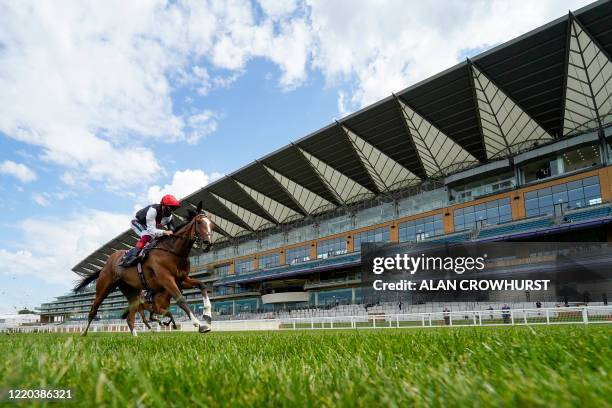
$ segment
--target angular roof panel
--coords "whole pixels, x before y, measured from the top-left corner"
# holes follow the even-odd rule
[[[335,123],[329,126],[307,138],[295,143],[301,148],[309,152],[316,152],[316,157],[336,169],[343,174],[370,190],[374,191],[377,187],[370,178],[368,173],[361,163],[355,151],[343,131],[341,125]]]
[[[401,114],[400,109],[396,101],[391,97],[360,113],[339,122],[344,125],[372,145],[419,177],[423,178],[427,177],[421,164],[417,152],[408,135],[405,122]]]
[[[466,63],[462,63],[447,71],[442,75],[437,76],[419,86],[415,86],[397,94],[398,98],[418,112],[430,123],[474,156],[480,161],[486,161],[487,159],[477,114],[477,104],[473,92],[469,68]]]

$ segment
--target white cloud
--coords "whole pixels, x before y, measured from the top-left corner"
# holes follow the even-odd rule
[[[149,187],[147,194],[148,203],[155,203],[160,201],[164,194],[171,194],[180,199],[207,185],[211,182],[223,176],[217,172],[209,174],[205,173],[201,170],[194,170],[188,169],[183,171],[178,171],[173,175],[171,183],[163,186],[156,185]],[[139,209],[144,205],[140,204],[134,207]]]
[[[74,0],[54,4],[29,1],[3,3],[0,7],[0,112],[0,132],[41,149],[44,160],[68,169],[62,179],[70,184],[92,180],[119,187],[154,180],[161,167],[151,149],[144,146],[156,141],[170,142],[185,141],[191,142],[217,127],[216,121],[201,122],[204,116],[211,118],[211,110],[204,108],[200,114],[176,112],[171,93],[179,86],[192,84],[195,92],[205,95],[213,89],[229,86],[241,75],[248,61],[259,57],[269,59],[279,66],[281,73],[279,84],[284,89],[291,89],[305,81],[309,40],[308,29],[304,15],[289,19],[296,7],[295,1],[267,2],[262,3],[263,16],[257,18],[254,6],[247,0],[222,2],[178,1],[123,2],[119,0],[91,3]],[[227,74],[211,76],[203,62]]]
[[[45,282],[58,283],[69,287],[77,276],[70,269],[100,246],[121,232],[129,227],[130,216],[121,214],[92,210],[88,210],[83,213],[63,218],[61,223],[54,219],[45,220],[39,217],[24,220],[17,225],[24,236],[19,241],[19,247],[14,250],[0,248],[0,263],[3,267],[1,273],[6,276],[30,276]]]
[[[31,197],[35,202],[41,206],[46,207],[50,206],[52,201],[62,201],[69,197],[75,196],[77,194],[73,191],[59,191],[55,192],[45,192],[37,193],[39,192],[32,193]]]
[[[193,144],[206,135],[214,132],[218,126],[219,115],[213,111],[207,110],[191,116],[187,120],[189,131],[187,137],[187,142]]]
[[[208,70],[204,67],[195,65],[192,69],[191,74],[181,70],[177,79],[177,84],[194,88],[199,95],[204,96],[208,95],[211,91],[222,88],[227,88],[231,85],[242,75],[243,71],[238,71],[226,76],[221,75],[213,76],[210,75]]]
[[[14,162],[10,160],[4,160],[0,165],[0,173],[10,175],[16,178],[22,182],[27,183],[36,180],[37,176],[36,173],[27,166],[23,164]]]
[[[459,0],[439,2],[375,1],[357,3],[349,1],[306,0],[310,13],[310,28],[313,41],[313,68],[321,71],[329,83],[349,89],[349,94],[338,93],[338,105],[345,108],[343,113],[360,108],[452,66],[464,58],[465,50],[483,49],[511,39],[567,13],[567,9],[575,9],[587,4],[590,0],[547,0],[527,2],[519,4],[502,0],[490,1],[481,0],[475,1]]]

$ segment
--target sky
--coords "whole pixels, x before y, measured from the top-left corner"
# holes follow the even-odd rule
[[[582,0],[485,1],[475,0],[416,1],[292,0],[167,1],[23,1],[0,1],[0,313],[13,313],[20,308],[33,308],[67,292],[77,278],[70,268],[105,242],[126,229],[136,209],[159,200],[166,192],[182,197],[260,157],[357,110],[495,46],[590,3]]]

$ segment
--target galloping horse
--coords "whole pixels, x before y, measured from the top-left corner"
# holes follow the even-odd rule
[[[90,283],[96,280],[96,296],[91,308],[88,318],[88,324],[81,335],[85,336],[104,299],[118,287],[128,300],[128,309],[127,322],[133,336],[137,335],[134,327],[135,315],[140,303],[139,296],[142,289],[149,289],[153,294],[166,291],[174,298],[176,302],[189,317],[192,322],[202,333],[210,331],[210,311],[204,310],[204,317],[207,324],[203,325],[192,313],[182,295],[180,288],[199,288],[202,292],[204,303],[210,305],[205,284],[188,276],[189,270],[189,263],[188,256],[196,240],[210,248],[212,235],[213,224],[209,216],[201,214],[202,202],[199,202],[196,212],[190,211],[187,222],[172,235],[160,238],[156,245],[142,264],[143,279],[140,277],[136,266],[126,268],[118,265],[125,251],[117,251],[110,256],[102,269],[83,278],[74,289],[75,293],[80,291]]]
[[[178,329],[172,314],[169,310],[171,295],[167,292],[163,292],[154,294],[153,297],[152,302],[143,301],[141,300],[137,308],[137,310],[141,317],[143,322],[147,328],[151,330],[151,326],[147,322],[156,322],[162,325],[168,326],[172,324],[173,329]],[[167,322],[163,322],[155,317],[156,313],[161,316],[170,318]],[[149,319],[147,320],[144,312],[145,310],[149,311]],[[129,310],[122,315],[122,318],[126,318],[129,314]]]

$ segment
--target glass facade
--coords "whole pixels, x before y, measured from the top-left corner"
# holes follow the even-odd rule
[[[241,244],[236,247],[236,255],[239,256],[251,254],[257,252],[259,249],[258,241],[256,240],[251,240]]]
[[[367,242],[390,242],[389,227],[382,227],[378,228],[361,232],[354,235],[353,246],[355,252],[361,252],[361,244]]]
[[[429,191],[399,200],[397,204],[398,206],[398,213],[399,217],[414,215],[444,207],[448,205],[448,194],[446,190],[442,188],[430,191]]]
[[[236,314],[241,313],[253,313],[257,311],[257,299],[253,298],[252,299],[248,299],[238,300],[235,301],[235,312]]]
[[[513,172],[509,172],[469,183],[459,186],[455,186],[450,189],[451,203],[456,204],[473,200],[483,196],[500,193],[514,188],[516,185],[515,177]]]
[[[315,237],[315,230],[314,225],[310,224],[312,225],[307,225],[295,228],[287,232],[287,245],[290,245],[314,239]]]
[[[510,198],[505,198],[487,202],[485,203],[466,207],[454,210],[454,225],[455,231],[461,231],[489,225],[499,224],[504,222],[511,221],[512,217]]]
[[[237,294],[247,292],[249,291],[249,289],[240,285],[236,285],[234,289],[234,293]]]
[[[443,217],[440,213],[432,216],[417,219],[401,223],[398,226],[399,241],[402,242],[410,241],[414,242],[438,235],[442,235],[444,233],[443,222]]]
[[[594,176],[579,180],[536,190],[525,193],[525,209],[527,217],[543,215],[559,215],[568,210],[580,208],[601,203],[601,194],[599,180],[598,176]]]
[[[393,203],[382,203],[381,205],[363,210],[356,213],[354,219],[354,223],[356,228],[360,228],[382,223],[391,220],[395,218],[395,207]]]
[[[279,253],[272,253],[274,254],[269,254],[261,256],[259,259],[259,269],[263,269],[276,267],[280,265],[280,257]]]
[[[261,250],[265,251],[265,250],[277,248],[282,246],[285,242],[285,237],[283,233],[279,233],[277,234],[270,235],[261,239]]]
[[[232,258],[235,254],[234,247],[230,246],[224,248],[222,248],[213,252],[213,260],[217,261],[219,260],[223,260]]]
[[[521,172],[524,183],[527,183],[576,171],[601,164],[600,150],[598,144],[594,144],[582,146],[576,149],[567,151],[561,154],[554,155],[531,162],[526,164],[521,167]]]
[[[310,245],[306,245],[297,247],[286,250],[286,264],[293,264],[308,261],[310,260]]]
[[[220,265],[215,267],[214,269],[214,273],[216,276],[223,277],[228,276],[230,268],[230,265],[228,264],[224,264],[226,265]]]
[[[343,289],[327,291],[318,292],[318,305],[327,305],[331,306],[343,304],[352,304],[352,289],[348,289]]]
[[[321,222],[318,228],[318,236],[323,237],[339,233],[348,231],[353,228],[352,218],[348,215],[342,215],[344,216],[335,217],[331,219]]]
[[[253,259],[245,259],[243,260],[237,260],[235,264],[235,274],[238,275],[248,273],[254,270],[253,264],[254,265]]]
[[[340,255],[347,253],[347,243],[345,237],[340,237],[338,238],[325,240],[323,241],[319,241],[317,248],[317,259],[323,259]]]
[[[221,302],[213,302],[212,305],[214,312],[220,315],[229,315],[233,314],[233,302],[231,301],[223,301]]]

